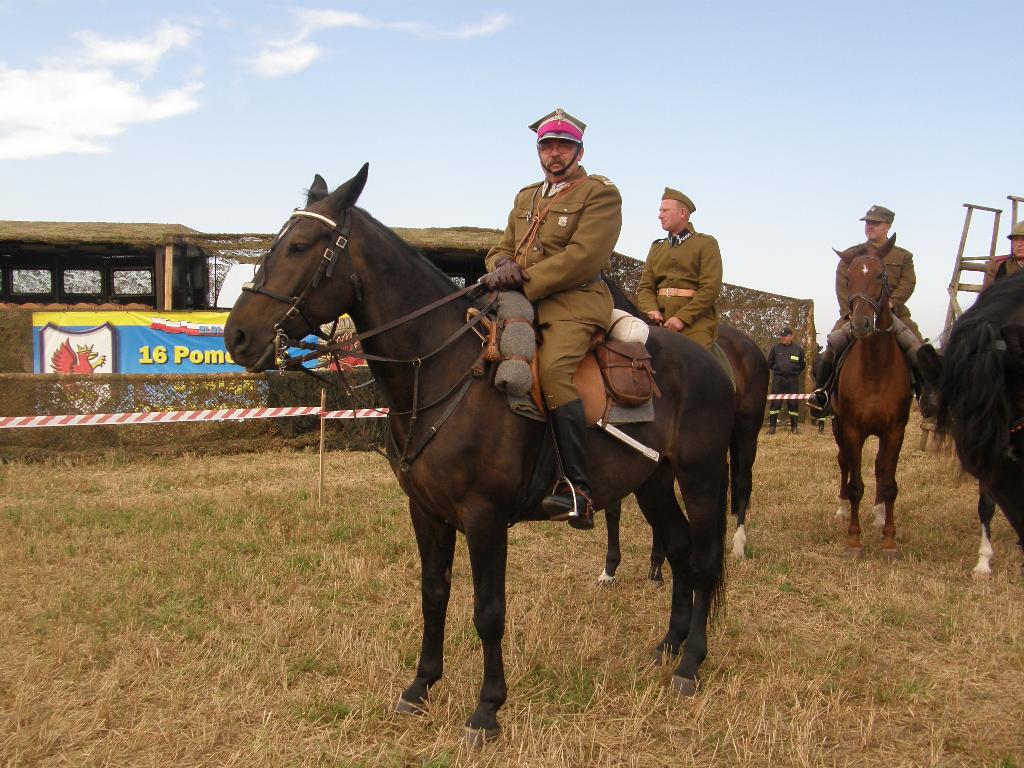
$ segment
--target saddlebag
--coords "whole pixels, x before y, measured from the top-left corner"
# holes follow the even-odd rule
[[[609,339],[595,347],[594,352],[608,393],[616,403],[629,407],[643,405],[655,395],[660,398],[661,394],[655,382],[650,353],[642,342],[631,342]]]

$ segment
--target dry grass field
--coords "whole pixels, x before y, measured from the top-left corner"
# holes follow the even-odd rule
[[[694,699],[678,700],[664,686],[670,670],[647,666],[648,653],[665,629],[669,591],[646,582],[648,530],[631,501],[623,516],[624,559],[616,587],[597,587],[604,551],[603,528],[584,534],[561,524],[526,524],[512,529],[505,656],[510,692],[500,741],[477,753],[463,748],[463,722],[474,706],[481,675],[480,647],[471,622],[471,584],[464,544],[457,553],[446,648],[446,678],[435,688],[431,710],[420,719],[392,714],[398,695],[414,674],[419,638],[418,559],[402,496],[386,465],[376,454],[330,453],[326,510],[316,512],[316,453],[288,452],[141,460],[110,452],[90,461],[0,464],[0,766],[247,766],[1024,766],[1024,582],[1010,529],[1001,515],[994,520],[995,576],[985,583],[971,580],[977,542],[974,484],[958,479],[948,459],[904,448],[896,522],[904,558],[892,565],[880,560],[878,531],[869,528],[864,562],[843,560],[843,526],[833,518],[837,485],[833,441],[803,426],[804,434],[763,436],[756,471],[748,560],[728,563],[726,603],[712,632],[700,690]]]

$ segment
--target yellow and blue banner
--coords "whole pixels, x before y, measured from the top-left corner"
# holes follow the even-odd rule
[[[198,374],[240,372],[244,369],[234,363],[225,347],[223,334],[228,312],[206,311],[181,312],[93,311],[44,311],[33,313],[34,373]]]

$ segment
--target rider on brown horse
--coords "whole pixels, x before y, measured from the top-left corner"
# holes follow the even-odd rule
[[[491,249],[485,261],[490,272],[482,280],[492,290],[521,290],[535,306],[542,339],[538,352],[540,383],[548,408],[565,478],[559,492],[544,499],[543,508],[552,520],[568,520],[575,528],[593,528],[590,481],[584,438],[586,428],[583,406],[573,378],[596,330],[607,330],[612,308],[612,298],[600,274],[607,267],[621,228],[621,196],[611,181],[601,176],[588,175],[581,165],[585,124],[558,108],[529,127],[537,133],[537,149],[545,180],[527,186],[517,194],[505,230],[497,246]]]
[[[912,253],[895,245],[885,259],[885,275],[888,282],[892,312],[892,331],[918,381],[921,381],[916,368],[916,354],[924,340],[906,305],[916,285]],[[840,258],[836,272],[836,295],[840,307],[841,317],[827,338],[826,348],[820,357],[820,363],[815,376],[815,387],[808,404],[822,412],[828,402],[826,387],[833,375],[836,362],[853,338],[849,317],[850,305],[847,273],[849,261]],[[885,244],[895,215],[892,210],[874,204],[861,219],[865,224],[866,241],[860,248],[876,250]]]

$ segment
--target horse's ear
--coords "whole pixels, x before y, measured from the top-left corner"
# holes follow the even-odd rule
[[[307,207],[312,204],[321,200],[328,196],[329,192],[328,185],[322,176],[315,174],[314,179],[307,192]]]
[[[999,332],[1006,343],[1008,352],[1019,359],[1024,359],[1024,325],[1018,323],[1004,326]]]
[[[937,386],[941,380],[943,368],[943,362],[941,357],[937,351],[928,343],[919,348],[916,354],[916,363],[926,384],[933,386]]]
[[[859,254],[859,246],[854,246],[842,251],[840,251],[834,248],[832,249],[841,260],[848,264]]]
[[[879,247],[876,252],[879,259],[884,259],[892,250],[896,241],[896,235],[894,234],[888,238],[885,244]]]
[[[368,175],[369,162],[364,164],[358,173],[331,193],[329,202],[334,210],[339,211],[349,208],[355,205],[365,185]]]

